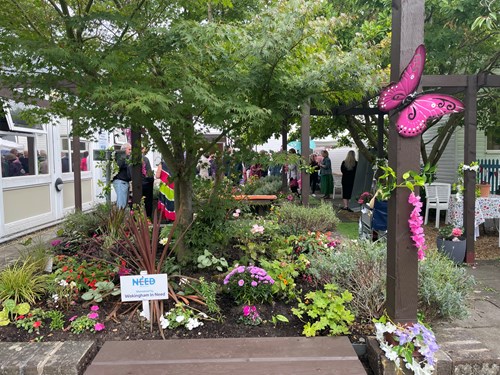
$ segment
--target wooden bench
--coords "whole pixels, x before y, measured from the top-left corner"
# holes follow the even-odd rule
[[[265,213],[267,206],[269,206],[277,199],[277,195],[234,195],[233,198],[238,201],[243,201],[247,203],[252,206],[255,206],[258,214],[261,215]]]

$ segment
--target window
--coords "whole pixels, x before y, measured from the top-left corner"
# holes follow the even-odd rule
[[[73,156],[72,153],[75,147],[71,133],[71,126],[69,121],[63,121],[60,125],[61,159],[61,163],[62,173],[73,172],[72,160]],[[80,140],[80,141],[76,148],[80,151],[80,169],[82,172],[89,171],[90,164],[89,155],[89,142],[85,140]]]
[[[47,134],[27,134],[0,132],[1,165],[2,173],[2,177],[16,177],[30,175],[40,175],[50,173],[49,169],[47,145]]]
[[[43,132],[45,131],[43,124],[39,124],[33,125],[29,124],[24,120],[23,120],[21,115],[24,110],[34,107],[32,106],[27,106],[21,103],[17,103],[9,100],[4,104],[4,111],[7,122],[11,131],[17,131]]]
[[[499,151],[500,149],[500,131],[496,131],[493,129],[494,130],[487,131],[486,135],[487,139],[487,151]]]

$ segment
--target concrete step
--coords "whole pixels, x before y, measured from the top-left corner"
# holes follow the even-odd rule
[[[86,371],[84,375],[137,374],[198,374],[209,375],[236,374],[240,375],[255,374],[291,375],[298,374],[367,375],[347,337],[320,337],[310,338],[294,337],[292,338],[239,338],[150,341],[110,341],[105,343]]]
[[[0,374],[3,375],[37,375],[41,374],[48,375],[53,374],[76,375],[81,375],[97,351],[97,345],[92,341],[69,341],[65,342],[46,342],[34,343],[0,342]]]

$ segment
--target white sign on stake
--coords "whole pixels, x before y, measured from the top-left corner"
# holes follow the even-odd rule
[[[161,300],[168,299],[168,285],[167,274],[153,274],[149,275],[140,273],[142,275],[125,276],[121,276],[120,279],[121,299],[123,302],[136,301]]]

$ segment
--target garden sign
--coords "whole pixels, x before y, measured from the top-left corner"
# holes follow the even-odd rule
[[[159,300],[168,299],[168,285],[167,274],[148,274],[142,271],[140,275],[134,275],[122,276],[120,277],[121,299],[123,302],[138,301]]]

